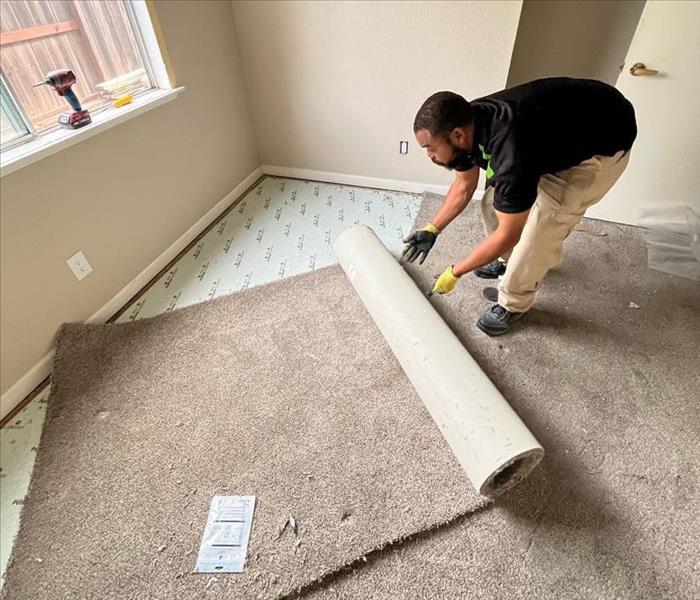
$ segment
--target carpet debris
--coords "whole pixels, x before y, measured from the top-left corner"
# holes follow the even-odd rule
[[[290,516],[286,521],[283,526],[280,527],[278,531],[278,539],[281,538],[285,531],[289,528],[293,532],[295,536],[298,535],[298,524],[294,516]]]
[[[218,578],[216,577],[211,577],[208,581],[206,585],[205,589],[209,589],[218,582]]]
[[[629,304],[629,308],[635,309],[639,309],[640,307],[641,306],[633,302],[630,302]]]
[[[324,574],[304,584],[298,586],[290,592],[277,596],[275,600],[290,600],[298,597],[312,590],[317,589],[333,578],[345,573],[356,573],[358,568],[369,562],[369,558],[373,558],[428,535],[438,529],[449,528],[469,517],[483,511],[494,503],[493,499],[481,499],[478,505],[458,512],[442,520],[408,534],[401,535],[377,545],[367,553],[356,558],[335,569],[331,568],[326,569]],[[306,564],[306,558],[301,563]]]

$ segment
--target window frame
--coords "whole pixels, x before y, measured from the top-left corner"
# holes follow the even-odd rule
[[[149,81],[151,85],[150,89],[146,91],[159,87],[156,81],[151,63],[151,57],[149,51],[144,42],[142,24],[139,20],[139,17],[134,9],[134,4],[133,0],[121,0],[124,7],[133,32],[137,47],[143,63]]]
[[[158,91],[175,89],[165,63],[165,48],[159,42],[156,32],[156,24],[146,3],[152,0],[120,0],[125,9],[144,68],[151,87],[134,94],[135,100]],[[0,72],[1,80],[1,91],[13,114],[6,114],[9,120],[15,119],[21,122],[26,132],[20,136],[0,145],[0,154],[7,154],[11,149],[16,151],[22,146],[46,138],[54,143],[58,131],[65,131],[67,136],[81,130],[62,129],[58,123],[37,133],[27,116],[4,74]],[[101,114],[107,111],[121,111],[108,104],[90,111],[91,115]],[[3,176],[5,172],[5,162],[11,162],[13,156],[6,160],[4,155],[1,162]]]
[[[25,131],[21,134],[7,142],[1,144],[1,149],[5,150],[27,142],[35,138],[36,134],[31,123],[18,102],[5,75],[0,70],[0,95],[4,108],[5,115],[15,130],[19,127]]]

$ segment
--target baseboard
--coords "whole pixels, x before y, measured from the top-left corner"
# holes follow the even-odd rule
[[[86,320],[87,323],[104,323],[119,310],[190,243],[212,223],[242,194],[263,174],[261,167],[257,167],[254,171],[249,174],[246,178],[205,214],[163,253],[150,264],[133,280],[118,292],[111,300]]]
[[[53,349],[34,366],[4,393],[0,397],[0,421],[3,421],[13,410],[17,406],[26,398],[49,376],[51,372],[54,353]]]
[[[170,262],[213,222],[263,174],[263,169],[258,167],[220,201],[206,213],[168,248],[103,306],[86,320],[86,323],[104,323],[120,310]],[[0,397],[0,420],[5,418],[49,376],[51,372],[54,350],[52,350],[4,393]]]
[[[449,189],[449,185],[442,185],[400,180],[378,178],[331,172],[262,164],[263,174],[285,177],[363,187],[415,193],[432,192],[445,195]]]

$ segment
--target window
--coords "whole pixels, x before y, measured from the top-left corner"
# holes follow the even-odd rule
[[[9,92],[9,87],[6,82],[4,76],[0,72],[0,137],[3,143],[13,142],[29,134],[30,130],[25,117],[22,114]]]
[[[116,98],[126,94],[137,95],[157,86],[144,41],[153,31],[142,31],[143,15],[147,13],[143,0],[2,0],[0,8],[0,137],[3,148],[19,144],[57,127],[57,119],[61,113],[73,110],[49,85],[34,86],[44,80],[46,73],[60,69],[69,69],[77,76],[73,89],[84,109],[94,113],[111,106]]]

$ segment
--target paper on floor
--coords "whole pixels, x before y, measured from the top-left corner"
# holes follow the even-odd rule
[[[248,543],[252,525],[252,521],[255,505],[255,496],[213,496],[208,517],[197,561],[196,572],[210,573],[215,572],[242,572],[244,568]]]

